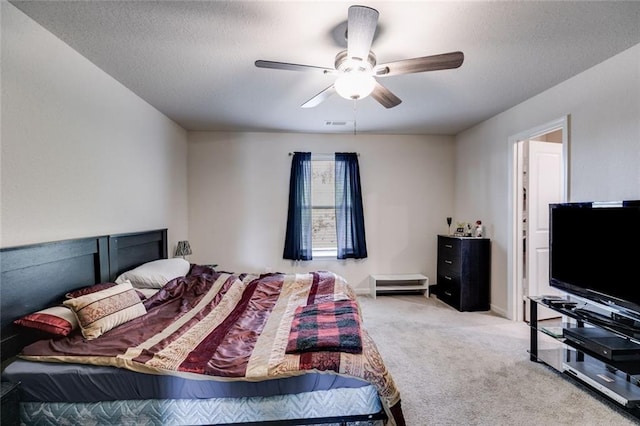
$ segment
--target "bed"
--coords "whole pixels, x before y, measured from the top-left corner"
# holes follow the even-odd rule
[[[166,229],[104,236],[4,249],[0,252],[2,275],[1,303],[3,380],[21,383],[20,421],[25,424],[58,424],[61,418],[70,424],[209,424],[404,424],[399,393],[373,342],[359,322],[359,306],[351,287],[339,276],[325,270],[301,274],[269,274],[257,275],[217,271],[202,265],[189,265],[187,273],[171,280],[159,290],[140,295],[137,286],[130,289],[122,281],[88,296],[117,292],[118,300],[136,300],[129,309],[144,307],[143,313],[88,337],[74,329],[66,336],[53,338],[48,333],[14,324],[15,320],[57,304],[75,290],[84,296],[70,299],[74,304],[87,297],[83,292],[95,284],[117,281],[135,268],[168,258]],[[330,331],[316,332],[325,326],[328,318],[332,319]],[[322,332],[330,338],[317,339]]]

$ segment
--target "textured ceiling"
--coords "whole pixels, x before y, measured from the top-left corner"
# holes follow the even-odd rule
[[[326,132],[352,132],[355,119],[358,133],[409,134],[455,134],[513,106],[593,66],[640,42],[640,2],[544,1],[472,2],[438,1],[376,1],[360,3],[380,11],[378,30],[372,46],[379,63],[461,50],[466,56],[459,69],[394,76],[378,80],[404,101],[394,109],[385,109],[370,97],[356,102],[334,96],[315,108],[303,109],[299,106],[332,83],[334,77],[309,73],[255,68],[254,61],[260,59],[333,68],[335,54],[346,46],[344,35],[348,6],[359,3],[334,1],[10,1],[14,5],[167,116],[188,130]],[[326,121],[350,122],[347,126],[330,126]]]

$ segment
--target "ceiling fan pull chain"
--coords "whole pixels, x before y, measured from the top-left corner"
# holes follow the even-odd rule
[[[357,132],[356,128],[357,124],[357,99],[354,99],[353,101],[353,105],[354,123],[354,136],[355,136]]]

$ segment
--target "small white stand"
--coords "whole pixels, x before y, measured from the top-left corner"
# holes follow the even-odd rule
[[[388,274],[384,275],[378,274],[376,275],[370,275],[370,291],[371,297],[375,298],[378,291],[390,292],[397,291],[420,291],[424,290],[425,297],[429,297],[429,278],[421,274]]]

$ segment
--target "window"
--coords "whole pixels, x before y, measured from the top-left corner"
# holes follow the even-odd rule
[[[294,260],[311,260],[314,256],[334,256],[340,259],[354,258],[359,259],[367,257],[359,168],[357,154],[353,153],[338,153],[334,155],[314,156],[313,160],[310,153],[295,152],[292,160],[289,193],[289,205],[283,258]]]
[[[335,160],[324,157],[312,156],[311,167],[311,197],[312,213],[311,217],[312,235],[312,253],[314,257],[337,257],[337,251],[336,218],[335,209]]]

